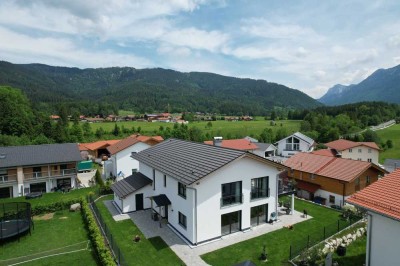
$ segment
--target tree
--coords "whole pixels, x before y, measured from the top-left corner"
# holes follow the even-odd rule
[[[114,130],[113,128],[112,134],[115,136],[119,136],[121,131],[118,125],[115,123]]]
[[[276,118],[276,113],[277,112],[273,111],[272,110],[270,118],[271,120],[275,120]]]
[[[19,136],[25,134],[30,135],[32,128],[33,112],[30,106],[30,104],[26,96],[19,90],[11,87],[5,86],[0,86],[0,134]]]
[[[281,127],[277,130],[276,135],[276,140],[280,140],[286,137],[287,136],[288,136],[286,129],[287,128]]]
[[[393,147],[393,141],[389,139],[389,140],[386,141],[386,145],[388,149],[394,148]]]

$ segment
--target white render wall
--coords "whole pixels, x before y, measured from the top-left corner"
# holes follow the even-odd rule
[[[334,205],[343,206],[344,204],[343,200],[343,196],[339,194],[334,193],[320,189],[318,189],[314,194],[314,196],[319,196],[325,198],[326,198],[326,205],[329,206]],[[329,196],[331,195],[335,197],[335,203],[330,203],[329,200]],[[345,200],[350,196],[344,196]]]
[[[131,153],[134,152],[139,152],[148,148],[152,146],[142,142],[139,142],[135,144],[111,156],[110,160],[113,162],[113,175],[116,176],[121,170],[125,177],[129,177],[132,173],[132,169],[138,169],[139,172],[139,162],[131,157]]]
[[[400,222],[393,219],[388,218],[379,214],[371,213],[371,216],[369,216],[368,224],[371,228],[370,234],[368,234],[367,255],[367,262],[369,258],[370,260],[367,264],[371,266],[376,265],[394,266],[399,265],[399,260],[398,256],[399,250],[400,228]],[[370,246],[368,250],[368,245]]]
[[[306,152],[310,150],[311,145],[301,139],[299,139],[299,151],[285,151],[286,147],[286,140],[287,138],[280,140],[276,146],[277,148],[277,155],[279,155],[285,157],[290,157],[299,152]]]
[[[148,209],[151,207],[150,203],[151,203],[150,199],[148,197],[153,195],[152,185],[151,184],[142,188],[122,199],[121,199],[116,195],[114,193],[114,200],[115,202],[119,207],[123,214],[124,213],[132,212],[136,211],[136,194],[143,194],[143,207],[144,209]]]
[[[276,202],[277,190],[276,192],[278,170],[274,167],[245,157],[231,163],[199,181],[199,185],[193,185],[197,189],[198,195],[197,222],[197,243],[221,236],[221,215],[227,213],[242,210],[242,219],[241,229],[246,229],[251,227],[250,214],[250,208],[256,206],[264,204],[268,204],[268,213],[267,217],[269,218],[271,213],[276,211]],[[243,204],[233,205],[221,208],[220,203],[221,195],[221,185],[225,183],[242,181]],[[252,178],[264,177],[269,176],[270,197],[256,200],[250,201],[251,183]]]
[[[375,149],[370,148],[366,146],[361,145],[353,148],[351,153],[348,149],[341,152],[342,156],[342,158],[346,158],[356,160],[360,159],[363,161],[368,161],[368,159],[371,159],[374,164],[378,164],[379,162],[379,151]],[[361,152],[358,151],[361,150]]]

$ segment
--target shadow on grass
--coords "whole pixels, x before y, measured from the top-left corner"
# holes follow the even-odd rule
[[[168,246],[161,237],[152,237],[154,238],[149,238],[148,240],[154,248],[158,251],[160,251],[166,248],[168,248]]]
[[[361,254],[353,256],[346,256],[338,258],[334,258],[333,261],[337,261],[341,266],[347,266],[360,265],[364,265],[365,263],[366,256],[365,253],[363,254]]]

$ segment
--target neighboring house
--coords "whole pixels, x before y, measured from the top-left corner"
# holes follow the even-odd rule
[[[298,153],[285,161],[283,164],[292,169],[288,173],[289,178],[295,178],[297,185],[297,196],[315,201],[324,205],[337,205],[342,206],[346,198],[365,187],[373,183],[387,172],[373,163],[348,159],[313,154],[311,153]]]
[[[246,151],[252,151],[252,152],[258,149],[258,146],[254,143],[253,143],[246,139],[237,139],[223,140],[222,137],[213,137],[215,138],[211,141],[204,141],[204,143],[208,145],[219,146],[221,147],[234,149]]]
[[[375,164],[379,164],[379,155],[380,149],[375,142],[355,142],[343,139],[339,139],[325,144],[328,148],[332,150],[336,157],[339,157],[349,159],[371,162]]]
[[[0,147],[0,198],[9,198],[18,197],[33,192],[49,192],[56,188],[60,188],[64,187],[69,188],[76,186],[75,182],[76,176],[77,163],[82,160],[77,144],[46,144],[44,145],[12,146],[8,147]]]
[[[256,142],[258,143],[254,143],[258,148],[258,149],[253,151],[255,154],[260,156],[266,158],[274,157],[276,155],[277,149],[273,144],[267,143],[262,143]]]
[[[299,132],[297,132],[285,138],[278,141],[275,145],[277,148],[277,155],[284,157],[290,157],[294,155],[299,152],[312,152],[316,143],[314,140],[307,136]]]
[[[178,234],[194,245],[210,241],[235,232],[247,230],[260,224],[266,223],[277,216],[277,182],[279,173],[287,167],[245,151],[224,148],[215,146],[175,139],[170,139],[131,156],[139,162],[140,172],[133,175],[112,185],[116,205],[125,213],[150,208],[168,222],[169,226],[173,228]]]
[[[385,159],[384,164],[384,169],[389,172],[392,172],[397,169],[400,168],[400,159]]]
[[[86,159],[99,158],[105,155],[105,156],[109,156],[109,153],[107,149],[110,146],[120,141],[121,140],[101,140],[103,141],[98,141],[90,143],[80,143],[79,145],[79,149],[81,153],[83,159]]]
[[[139,162],[131,157],[132,154],[137,153],[163,141],[163,138],[160,136],[144,136],[135,134],[128,137],[108,147],[107,149],[110,155],[110,159],[108,159],[112,161],[112,175],[116,177],[126,177],[131,175],[139,170]]]
[[[368,217],[366,260],[366,266],[381,265],[399,265],[399,256],[400,222],[400,199],[399,195],[400,187],[400,168],[370,186],[348,198],[347,202],[363,209],[367,211]]]

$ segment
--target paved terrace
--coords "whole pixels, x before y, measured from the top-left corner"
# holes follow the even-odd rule
[[[141,231],[146,238],[160,236],[180,258],[186,265],[200,266],[209,265],[200,258],[200,255],[243,241],[271,232],[280,229],[284,226],[292,225],[313,218],[311,217],[303,218],[302,213],[295,211],[293,215],[282,214],[285,212],[279,212],[279,221],[273,224],[263,224],[244,232],[238,232],[230,235],[224,236],[220,239],[197,246],[190,246],[167,225],[165,221],[162,222],[160,228],[160,222],[151,220],[151,210],[140,211],[129,214],[119,214],[119,212],[113,204],[112,201],[104,201],[105,204],[116,221],[127,219],[131,219]]]

